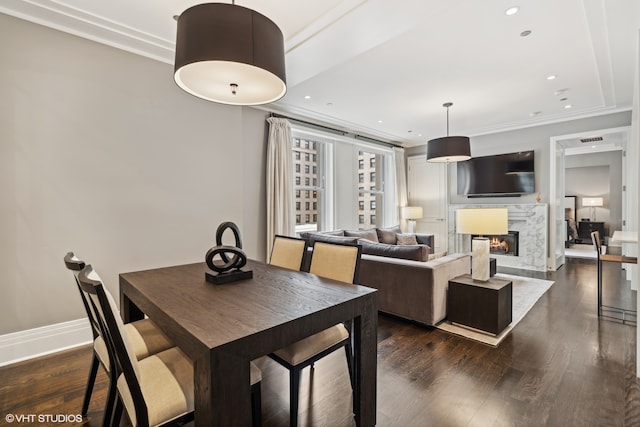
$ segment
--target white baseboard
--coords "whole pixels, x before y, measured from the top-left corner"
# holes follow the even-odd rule
[[[18,332],[2,335],[0,335],[0,366],[4,366],[25,360],[71,348],[91,343],[92,341],[92,335],[90,325],[87,318],[70,321],[46,326]]]

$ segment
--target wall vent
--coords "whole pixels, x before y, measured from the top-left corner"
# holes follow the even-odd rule
[[[593,137],[589,138],[585,138],[579,140],[583,143],[589,143],[603,141],[603,137]]]

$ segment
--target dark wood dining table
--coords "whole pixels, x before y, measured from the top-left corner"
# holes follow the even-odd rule
[[[343,321],[353,320],[352,329],[354,348],[354,411],[356,424],[360,426],[372,426],[376,424],[377,332],[377,298],[375,289],[331,280],[308,273],[284,269],[257,261],[249,260],[244,270],[252,270],[253,278],[221,285],[211,284],[205,280],[205,272],[209,270],[204,262],[120,274],[121,313],[125,322],[141,319],[146,313],[194,362],[195,426],[251,426],[250,393],[250,361],[267,354]]]

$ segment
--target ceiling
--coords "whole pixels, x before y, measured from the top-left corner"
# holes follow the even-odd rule
[[[284,98],[268,107],[273,110],[409,146],[424,144],[426,140],[446,135],[446,110],[441,106],[445,102],[453,102],[450,112],[450,133],[471,136],[620,111],[631,110],[640,18],[640,1],[635,0],[387,0],[238,0],[236,4],[256,10],[270,18],[280,26],[285,38],[288,91]],[[187,0],[0,0],[0,12],[19,17],[172,64],[176,23],[173,17],[198,1]],[[509,17],[504,13],[510,6],[519,6],[519,12]],[[531,31],[525,38],[522,31]]]

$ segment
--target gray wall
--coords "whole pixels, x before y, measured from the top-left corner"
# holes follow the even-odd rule
[[[622,229],[622,151],[612,151],[608,152],[565,156],[565,195],[577,195],[577,220],[584,218],[590,218],[594,221],[591,215],[591,208],[583,208],[581,201],[582,197],[603,197],[603,207],[594,208],[597,221],[605,222],[605,230],[610,237],[614,231]]]
[[[242,231],[244,247],[251,258],[264,259],[266,218],[264,213],[265,113],[256,109],[224,106],[197,99],[180,90],[173,82],[171,66],[27,22],[0,14],[0,201],[0,335],[76,319],[85,316],[70,273],[64,268],[63,255],[70,250],[92,263],[111,291],[117,293],[119,272],[204,260],[205,251],[215,244],[215,229],[222,221],[235,221]]]
[[[535,203],[536,194],[540,192],[541,202],[549,204],[550,172],[549,163],[550,137],[597,130],[631,125],[631,112],[625,112],[527,128],[492,134],[471,137],[471,156],[482,156],[530,150],[535,150],[535,183],[536,193],[516,197],[469,198],[457,195],[457,188],[456,167],[454,163],[449,166],[449,191],[451,204],[494,204]],[[408,148],[405,152],[406,156],[426,153],[426,144],[421,146]]]

